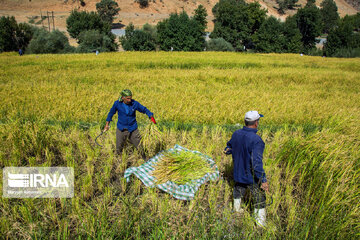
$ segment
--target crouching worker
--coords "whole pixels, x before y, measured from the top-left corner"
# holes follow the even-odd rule
[[[234,168],[233,172],[235,183],[233,194],[234,200],[234,209],[237,213],[243,211],[241,203],[244,199],[246,192],[250,192],[251,199],[254,204],[254,216],[257,224],[263,227],[265,226],[266,218],[266,196],[265,192],[268,192],[268,185],[262,162],[265,144],[261,138],[261,137],[256,134],[259,123],[259,119],[264,116],[255,111],[250,111],[245,114],[245,127],[234,132],[224,151],[225,154],[232,154]]]
[[[153,116],[153,113],[132,98],[132,91],[126,89],[121,92],[121,95],[119,99],[115,101],[108,115],[106,120],[106,124],[104,128],[104,132],[109,130],[109,124],[113,116],[117,111],[118,115],[118,119],[116,133],[116,153],[121,154],[127,140],[129,140],[139,151],[139,145],[141,140],[141,136],[138,130],[138,127],[136,119],[136,111],[146,114],[155,125],[156,122]]]

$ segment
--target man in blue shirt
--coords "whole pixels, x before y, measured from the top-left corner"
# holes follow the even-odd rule
[[[241,206],[241,202],[247,192],[250,191],[254,203],[255,213],[255,219],[259,226],[265,226],[266,216],[265,208],[266,204],[266,198],[265,191],[268,192],[268,185],[262,162],[265,144],[261,138],[261,137],[256,134],[259,123],[259,119],[264,116],[255,111],[250,111],[245,114],[245,127],[234,132],[224,151],[225,154],[232,154],[234,168],[233,173],[234,174],[235,186],[233,194],[234,198],[234,208],[236,212],[242,212]]]
[[[136,111],[146,114],[151,120],[155,125],[156,122],[153,116],[153,113],[132,98],[132,92],[128,89],[126,89],[121,92],[121,97],[115,101],[108,115],[106,120],[106,124],[104,128],[104,132],[109,129],[109,124],[112,119],[113,115],[117,112],[118,114],[118,118],[116,134],[116,153],[121,154],[123,147],[128,139],[137,149],[141,140],[136,119]]]

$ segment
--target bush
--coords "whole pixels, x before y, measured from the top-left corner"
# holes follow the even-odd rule
[[[114,35],[110,36],[106,34],[101,33],[97,30],[87,30],[89,31],[84,31],[80,33],[79,37],[79,41],[80,43],[77,49],[76,48],[76,52],[85,53],[95,52],[97,50],[101,52],[117,51],[118,45],[114,42],[115,38]]]
[[[97,13],[93,12],[79,11],[73,10],[70,15],[67,19],[66,21],[67,25],[67,30],[69,34],[72,38],[74,38],[78,39],[79,36],[81,32],[89,30],[97,30],[101,33],[108,34],[111,32],[111,28],[110,24],[103,21]]]
[[[139,4],[141,8],[145,8],[148,7],[149,3],[149,0],[135,0],[135,2],[139,3]]]
[[[235,51],[235,50],[231,44],[222,38],[214,38],[216,39],[212,39],[207,42],[207,51],[224,51],[222,52],[229,51]]]
[[[358,48],[342,48],[337,50],[333,55],[333,57],[346,58],[353,58],[360,57],[360,47]]]
[[[101,0],[101,2],[97,3],[96,6],[97,11],[101,19],[105,22],[112,23],[114,19],[114,16],[116,16],[120,10],[120,8],[118,8],[118,3],[112,0]]]
[[[60,32],[59,30],[55,30],[51,32],[47,32],[46,30],[42,29],[38,29],[34,34],[34,35],[28,46],[27,52],[32,53],[66,53],[73,52],[75,47],[71,47],[69,44],[68,38],[66,37],[64,33]]]
[[[169,18],[162,21],[157,24],[158,41],[161,50],[170,51],[168,50],[181,51],[203,51],[205,44],[205,39],[203,29],[203,25],[197,20],[188,16],[186,12],[181,12],[183,13],[177,14],[178,13],[171,14]]]
[[[0,52],[7,51],[16,51],[20,49],[25,50],[31,39],[35,30],[35,28],[25,23],[21,23],[18,25],[14,17],[0,17]]]
[[[156,33],[153,28],[149,25],[145,25],[143,26],[143,30],[135,30],[133,24],[129,24],[126,29],[126,33],[125,36],[120,38],[120,41],[124,50],[129,51],[151,51],[156,50],[156,43],[155,39]]]

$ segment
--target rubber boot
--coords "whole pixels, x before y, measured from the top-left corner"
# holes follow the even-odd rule
[[[242,213],[244,211],[241,207],[241,199],[234,199],[234,211],[238,213]]]
[[[254,213],[255,220],[258,226],[265,227],[266,223],[266,210],[265,208],[259,209],[255,208]]]

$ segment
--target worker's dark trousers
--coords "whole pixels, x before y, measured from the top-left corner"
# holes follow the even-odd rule
[[[244,201],[244,197],[249,199],[253,201],[254,207],[258,209],[265,208],[266,206],[266,195],[264,191],[265,190],[262,190],[258,184],[247,184],[237,183],[236,181],[233,194],[234,199],[243,199]]]
[[[119,131],[121,130],[117,129],[116,132],[116,152],[117,154],[121,154],[123,149],[125,145],[127,140],[128,140],[139,150],[141,150],[139,146],[141,138],[138,129],[137,129],[130,133],[128,130]]]

